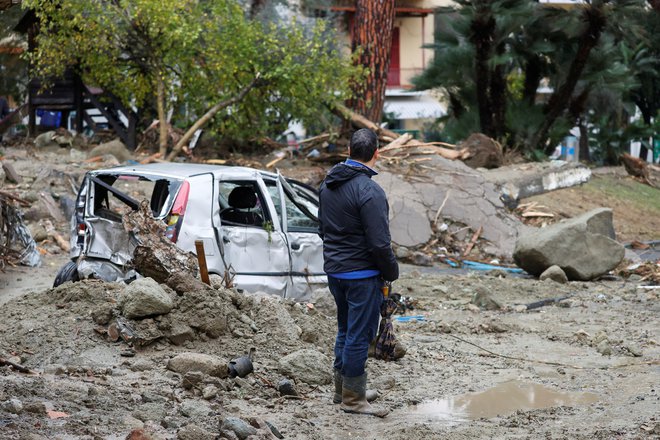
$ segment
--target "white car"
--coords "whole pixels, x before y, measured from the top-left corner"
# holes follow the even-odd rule
[[[273,293],[288,298],[303,299],[315,289],[327,285],[327,279],[323,269],[322,242],[318,234],[318,196],[315,189],[277,174],[249,168],[191,164],[162,163],[121,167],[91,171],[86,174],[78,195],[72,220],[71,251],[72,261],[63,267],[56,278],[55,284],[91,277],[110,281],[129,280],[137,275],[131,266],[135,242],[124,229],[121,216],[130,210],[135,210],[141,200],[148,199],[154,216],[167,224],[166,234],[180,249],[195,253],[195,240],[203,240],[209,273],[233,277],[233,286],[244,291]]]

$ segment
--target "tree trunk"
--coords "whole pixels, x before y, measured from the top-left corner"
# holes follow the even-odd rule
[[[376,123],[380,122],[381,118],[389,69],[392,33],[394,28],[395,6],[395,0],[357,0],[352,32],[352,53],[360,53],[355,63],[368,69],[368,74],[363,83],[352,83],[353,98],[347,102],[347,106],[357,113]]]
[[[567,108],[576,85],[586,65],[592,49],[597,45],[602,31],[606,23],[606,17],[602,6],[589,5],[584,7],[583,16],[584,20],[587,24],[580,38],[576,54],[571,63],[567,76],[563,83],[552,95],[546,108],[544,121],[530,140],[529,149],[544,149],[547,154],[551,154],[555,146],[546,146],[549,130],[556,120]]]
[[[478,109],[480,121],[481,132],[491,137],[495,137],[492,118],[493,114],[490,96],[490,70],[488,66],[488,62],[492,55],[492,48],[493,34],[495,30],[495,21],[491,13],[490,5],[485,2],[479,2],[474,20],[471,24],[471,33],[470,38],[475,47],[475,79]]]
[[[157,107],[159,123],[159,151],[162,157],[164,157],[167,151],[167,139],[168,135],[167,124],[165,113],[165,88],[164,83],[162,78],[158,74],[157,83]]]
[[[525,74],[523,90],[523,101],[530,105],[534,105],[537,92],[542,76],[541,70],[542,62],[540,55],[534,55],[528,59],[525,66]]]
[[[580,133],[579,146],[579,153],[578,157],[580,161],[590,162],[589,141],[588,136],[589,136],[587,127],[585,121],[581,119],[578,124],[579,129]]]
[[[492,114],[492,138],[497,140],[502,141],[507,131],[506,126],[506,111],[507,103],[506,94],[507,86],[504,67],[501,63],[493,69],[490,75],[490,103]],[[504,53],[505,48],[502,43],[497,49],[497,54],[500,55]]]

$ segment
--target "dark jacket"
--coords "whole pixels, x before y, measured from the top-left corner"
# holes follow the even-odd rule
[[[329,274],[371,269],[379,270],[383,279],[393,281],[398,278],[399,270],[391,245],[388,216],[389,207],[384,190],[370,178],[376,173],[366,167],[349,165],[345,163],[340,163],[331,169],[320,187],[319,234],[323,240],[324,271]]]

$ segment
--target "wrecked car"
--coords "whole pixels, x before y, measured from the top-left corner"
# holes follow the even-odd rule
[[[202,240],[209,273],[220,275],[235,287],[250,292],[263,292],[300,299],[328,282],[323,269],[322,242],[318,234],[318,196],[315,189],[296,181],[287,179],[279,174],[249,168],[194,164],[159,163],[90,171],[85,175],[76,200],[71,229],[71,261],[61,269],[55,281],[55,285],[84,278],[96,278],[108,281],[127,281],[137,276],[130,264],[137,241],[123,228],[122,215],[138,208],[140,201],[147,200],[154,217],[166,223],[166,236],[182,250],[196,253],[195,240]]]

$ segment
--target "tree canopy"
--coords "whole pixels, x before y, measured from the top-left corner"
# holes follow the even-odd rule
[[[531,156],[539,157],[552,151],[557,143],[575,125],[585,132],[584,140],[591,138],[593,148],[606,148],[602,139],[604,132],[599,125],[604,119],[612,121],[612,115],[605,117],[609,109],[601,106],[603,98],[617,103],[617,122],[622,131],[635,111],[625,104],[652,97],[646,89],[658,79],[657,58],[658,37],[649,24],[649,20],[657,19],[658,13],[648,8],[643,0],[594,0],[568,9],[552,7],[530,0],[457,0],[455,7],[443,9],[438,17],[440,23],[434,44],[435,56],[427,70],[413,81],[418,89],[440,88],[449,101],[449,115],[442,120],[444,136],[449,140],[460,140],[475,131],[480,131],[502,142],[505,147],[519,148]],[[615,155],[606,155],[608,160],[615,160]]]
[[[118,96],[127,104],[140,107],[149,105],[158,100],[160,120],[169,109],[179,125],[188,126],[204,114],[222,136],[240,139],[253,139],[282,132],[292,120],[318,124],[326,103],[341,102],[349,96],[348,83],[358,70],[341,57],[331,28],[321,18],[303,22],[286,13],[268,21],[254,18],[235,0],[113,0],[60,0],[56,2],[24,0],[24,7],[35,9],[41,25],[37,49],[33,59],[39,75],[45,77],[61,74],[66,68],[75,67],[87,84],[99,86]]]

